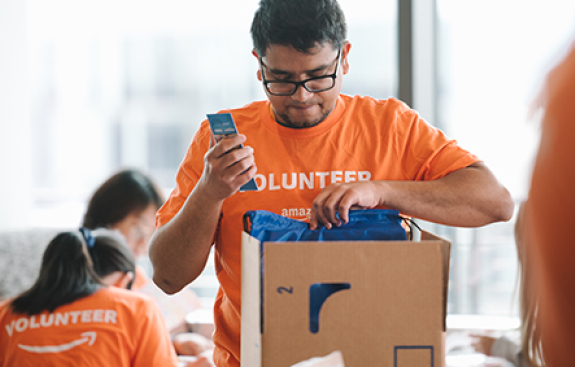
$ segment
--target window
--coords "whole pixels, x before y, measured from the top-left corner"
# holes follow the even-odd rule
[[[216,1],[203,4],[200,10],[194,3],[180,0],[164,2],[110,1],[81,3],[65,0],[58,0],[49,4],[39,1],[30,1],[28,10],[29,62],[32,107],[32,178],[34,219],[40,223],[50,222],[51,212],[60,207],[71,213],[65,225],[76,225],[83,206],[72,203],[83,202],[98,184],[121,166],[134,166],[147,171],[168,191],[173,187],[175,172],[195,131],[206,114],[225,108],[239,106],[250,100],[265,97],[255,76],[256,63],[251,55],[250,22],[258,1]]]
[[[574,34],[575,3],[553,0],[548,2],[532,1],[473,1],[437,0],[437,123],[448,135],[457,139],[459,143],[483,159],[519,203],[527,197],[532,159],[538,144],[539,134],[536,115],[531,116],[530,112],[544,77]],[[516,281],[517,261],[513,229],[514,221],[492,225],[477,229],[445,228],[439,229],[453,240],[450,283],[449,312],[455,314],[509,315],[518,313],[517,300],[513,300]]]

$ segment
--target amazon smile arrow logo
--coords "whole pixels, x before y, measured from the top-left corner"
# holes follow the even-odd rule
[[[85,332],[81,334],[82,338],[78,339],[66,344],[51,346],[30,346],[19,344],[18,343],[18,347],[29,352],[42,354],[47,353],[57,353],[69,350],[75,347],[86,343],[87,342],[90,346],[94,344],[97,335],[96,332]]]

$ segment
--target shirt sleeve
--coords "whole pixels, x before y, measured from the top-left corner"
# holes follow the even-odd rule
[[[481,160],[477,156],[462,148],[456,140],[448,138],[441,130],[431,125],[419,116],[417,112],[405,106],[400,112],[398,119],[397,135],[399,140],[399,144],[404,146],[405,153],[404,165],[407,176],[414,180],[432,180],[441,178],[452,172],[466,167]]]

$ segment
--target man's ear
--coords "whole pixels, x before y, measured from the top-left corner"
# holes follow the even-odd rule
[[[120,278],[116,284],[116,286],[123,289],[127,289],[128,285],[133,280],[135,276],[133,272],[127,272]]]
[[[261,82],[263,81],[262,78],[261,70],[258,66],[257,74],[257,79]],[[259,66],[259,56],[256,50],[254,49],[252,51],[252,55],[258,60],[258,64]]]
[[[349,41],[345,41],[342,48],[342,53],[341,64],[342,72],[344,75],[348,73],[350,68],[349,62],[349,58],[348,58],[351,47],[351,43]]]

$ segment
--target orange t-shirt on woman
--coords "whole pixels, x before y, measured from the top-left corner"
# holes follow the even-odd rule
[[[104,287],[93,294],[58,308],[52,313],[45,312],[31,316],[11,312],[8,300],[0,304],[0,367],[101,366],[129,367],[178,366],[178,360],[162,317],[152,298],[130,291],[113,287]]]

